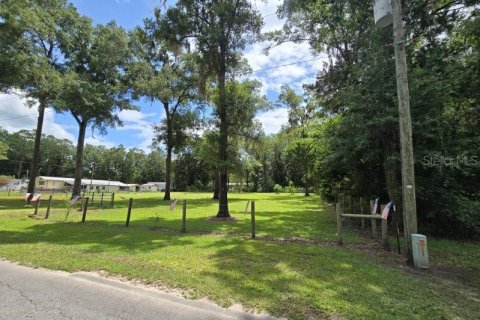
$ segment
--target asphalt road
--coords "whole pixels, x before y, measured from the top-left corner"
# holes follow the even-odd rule
[[[96,319],[173,319],[177,320],[186,319],[190,320],[195,319],[275,319],[272,317],[255,315],[234,310],[221,308],[209,302],[189,300],[170,293],[163,292],[155,289],[138,286],[128,283],[111,279],[107,279],[95,274],[82,272],[70,273],[30,268],[4,261],[0,261],[0,319]]]

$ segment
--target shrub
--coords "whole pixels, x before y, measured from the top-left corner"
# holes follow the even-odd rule
[[[287,188],[286,186],[286,191],[290,193],[291,194],[297,193],[297,189],[294,185],[292,181],[289,181],[289,184]]]
[[[273,187],[273,191],[277,194],[281,193],[282,191],[283,193],[283,187],[278,184],[275,184]]]

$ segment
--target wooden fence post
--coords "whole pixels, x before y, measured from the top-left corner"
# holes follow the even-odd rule
[[[40,199],[37,199],[36,204],[35,202],[35,207],[34,214],[36,217],[38,213],[38,209],[40,205]]]
[[[255,201],[251,201],[251,221],[252,235],[252,239],[255,239],[256,235],[256,230],[255,213]]]
[[[350,214],[353,214],[354,200],[352,197],[351,193],[350,192],[349,199],[349,204],[350,210]]]
[[[376,219],[371,219],[372,235],[372,236],[375,240],[377,237],[377,226]],[[377,213],[373,213],[374,201],[370,201],[370,210],[371,214],[375,214]]]
[[[91,204],[95,203],[94,202],[94,198],[95,192],[92,192]]]
[[[362,216],[364,213],[364,208],[363,203],[364,205],[363,198],[360,198],[359,202],[360,208],[360,212]],[[365,229],[365,219],[363,218],[361,218],[361,230],[364,231]]]
[[[185,200],[183,200],[182,213],[182,227],[181,232],[184,233],[186,232],[186,221],[187,205],[187,201]]]
[[[112,192],[111,199],[110,207],[113,208],[114,206],[114,200],[115,194],[116,193]]]
[[[129,227],[130,220],[131,214],[132,205],[133,201],[133,198],[130,198],[129,201],[128,210],[127,212],[126,227]]]
[[[85,223],[86,217],[87,212],[88,208],[89,197],[86,197],[84,203],[83,208],[82,219],[82,223]]]
[[[384,250],[389,251],[390,249],[390,247],[388,239],[388,220],[386,219],[381,219],[381,223],[382,243]]]
[[[104,194],[102,191],[101,195],[101,199],[100,206],[103,207],[103,204]]]
[[[341,217],[342,211],[340,202],[337,202],[336,205],[337,226],[337,244],[342,245],[343,245],[343,239],[342,220],[342,215]]]
[[[46,209],[45,219],[48,219],[49,217],[51,207],[52,199],[52,195],[51,193],[48,200],[47,211]]]

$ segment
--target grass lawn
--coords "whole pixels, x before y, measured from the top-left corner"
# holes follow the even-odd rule
[[[172,212],[158,194],[117,194],[114,208],[100,209],[98,195],[87,216],[87,223],[80,224],[81,214],[75,210],[71,211],[66,222],[65,197],[55,194],[51,219],[45,220],[28,217],[33,209],[24,207],[19,195],[0,193],[0,257],[23,264],[67,271],[86,270],[103,270],[111,274],[160,286],[180,289],[191,298],[205,297],[225,306],[238,302],[250,309],[265,310],[274,315],[297,319],[473,319],[480,318],[480,243],[465,243],[429,238],[430,257],[432,268],[426,271],[413,270],[404,266],[402,257],[392,253],[384,253],[366,237],[353,230],[347,230],[345,237],[347,245],[341,248],[334,243],[336,226],[333,208],[322,204],[317,196],[306,198],[301,195],[279,194],[230,194],[230,207],[237,220],[223,222],[207,220],[216,213],[216,204],[207,193],[175,193],[173,197],[187,200],[187,234],[178,233],[181,226],[181,200]],[[256,200],[258,240],[250,240],[250,222],[248,214],[244,214],[247,200]],[[126,206],[130,197],[134,197],[131,224],[130,228],[125,228]],[[38,215],[44,215],[43,202]]]

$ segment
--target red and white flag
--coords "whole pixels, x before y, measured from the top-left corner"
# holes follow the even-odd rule
[[[375,198],[374,205],[372,210],[372,214],[376,214],[378,210],[379,202],[379,198],[377,198],[376,200]]]
[[[393,204],[392,200],[391,202],[388,203],[385,207],[381,215],[381,218],[384,219],[388,219],[388,216],[391,208],[394,207]]]

